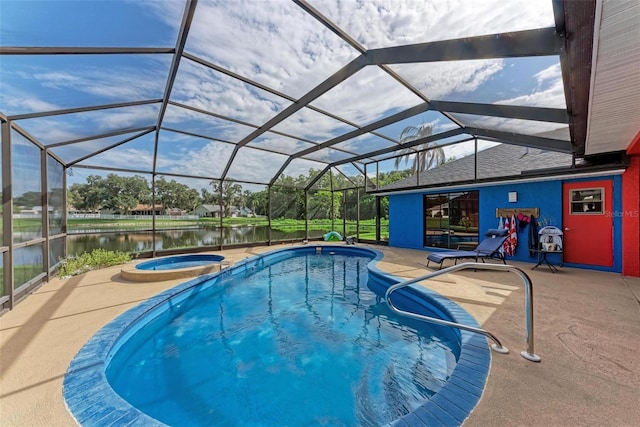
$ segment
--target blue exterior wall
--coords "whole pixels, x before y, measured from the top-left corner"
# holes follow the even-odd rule
[[[417,193],[413,194],[408,194],[389,196],[389,246],[416,249],[424,249],[423,196],[424,193]]]
[[[457,191],[479,191],[479,219],[480,241],[483,237],[482,235],[488,228],[497,228],[496,208],[540,208],[540,220],[545,225],[551,225],[562,228],[563,208],[563,180],[539,182],[515,183],[481,187],[467,187]],[[424,194],[436,194],[446,191],[430,191],[430,192],[396,195],[389,195],[389,246],[416,249],[425,249],[424,245],[423,198]],[[605,271],[622,272],[622,220],[620,216],[613,215],[614,230],[613,243],[614,264],[612,268],[572,264],[564,264],[570,266],[595,269]],[[530,257],[528,249],[529,225],[523,230],[518,229],[518,244],[515,255],[506,259],[536,263],[538,256]],[[592,178],[565,180],[565,182],[573,182],[612,179],[614,188],[614,212],[622,212],[622,184],[621,175]],[[517,202],[508,202],[508,192],[517,192]],[[551,262],[559,262],[559,255],[548,255]],[[450,189],[445,192],[452,192],[456,189]]]
[[[561,227],[562,211],[562,181],[546,181],[540,182],[517,184],[510,184],[480,188],[479,199],[480,214],[479,219],[479,229],[481,233],[490,228],[498,228],[498,221],[495,208],[540,208],[540,215],[538,219],[545,225],[550,225]],[[531,257],[528,250],[529,240],[529,226],[522,230],[517,226],[518,242],[515,255],[508,258],[519,261],[537,261],[537,254]],[[508,192],[517,192],[517,202],[508,202]],[[480,234],[480,241],[484,237]]]

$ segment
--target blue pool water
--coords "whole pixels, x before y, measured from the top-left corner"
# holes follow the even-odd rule
[[[194,254],[190,255],[182,255],[166,257],[144,262],[137,265],[135,269],[144,270],[169,270],[187,268],[207,265],[224,260],[224,257],[219,255],[203,254]]]
[[[315,247],[309,245],[276,250],[243,260],[220,272],[196,278],[154,296],[127,311],[99,330],[74,357],[64,377],[63,394],[66,405],[78,424],[84,426],[119,427],[124,425],[154,427],[167,426],[153,416],[172,417],[174,424],[205,425],[294,425],[300,419],[296,413],[318,408],[324,399],[337,406],[308,423],[317,425],[346,425],[332,412],[349,413],[354,425],[369,425],[398,414],[392,424],[420,427],[463,424],[482,396],[490,366],[491,354],[484,336],[462,330],[442,329],[429,332],[422,330],[422,326],[392,318],[379,298],[389,286],[402,280],[375,267],[384,254],[371,248],[342,245]],[[413,285],[394,292],[392,300],[399,308],[478,327],[477,322],[457,304],[421,286]],[[317,252],[361,258],[360,264],[334,263],[319,275],[314,268],[296,266],[300,273],[298,286],[304,288],[302,303],[286,296],[295,286],[277,264],[296,255],[310,256]],[[186,357],[197,348],[215,337],[220,337],[222,354],[202,352],[205,358],[196,363]],[[267,282],[262,284],[263,294],[244,293],[256,284],[247,284],[256,273],[266,274]],[[360,322],[360,332],[350,339],[357,347],[344,347],[348,339],[346,321],[353,318]],[[267,336],[275,336],[270,345],[280,350],[269,357],[253,345],[268,342]],[[308,316],[321,321],[318,330],[301,334],[297,325],[309,323]],[[316,374],[319,366],[327,367],[318,380],[301,386],[297,377]],[[106,377],[120,381],[119,391],[124,395],[131,394],[143,407],[136,406],[116,392]],[[203,309],[201,295],[218,297],[218,305]],[[409,348],[405,362],[395,358],[396,349]],[[254,421],[259,411],[272,415],[254,422],[245,420],[244,412]],[[189,329],[202,329],[190,340],[182,339]],[[339,402],[335,398],[351,401],[356,415]],[[421,399],[415,390],[429,396],[416,409],[410,409]],[[331,292],[317,293],[315,287],[327,283]],[[238,390],[243,407],[228,396]],[[238,310],[245,310],[251,321],[247,322],[238,316]],[[154,371],[155,379],[144,373],[146,364]],[[294,349],[307,349],[303,357],[295,356]],[[438,351],[444,353],[447,366],[437,358]],[[186,315],[191,308],[200,313],[193,317]],[[284,371],[279,381],[268,377]],[[308,337],[319,337],[317,343],[305,342]],[[229,405],[235,410],[230,413],[219,405]],[[229,371],[235,380],[222,379]],[[439,375],[449,371],[446,383]],[[351,396],[343,399],[347,388],[351,389]],[[182,419],[169,412],[177,409]],[[127,357],[139,358],[128,364]],[[136,383],[142,379],[147,389]],[[250,382],[248,375],[259,374]],[[136,374],[127,380],[128,371]],[[154,392],[156,386],[165,393]]]
[[[391,314],[385,303],[368,289],[368,264],[373,257],[309,252],[300,254],[292,253],[273,262],[264,262],[239,274],[214,277],[208,285],[201,286],[135,331],[112,354],[106,371],[107,379],[115,391],[137,409],[168,425],[280,426],[328,425],[335,426],[379,426],[401,417],[419,407],[445,384],[456,364],[460,351],[460,336],[451,329],[397,318]]]

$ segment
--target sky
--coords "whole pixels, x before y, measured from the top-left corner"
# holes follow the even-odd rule
[[[291,2],[282,0],[216,1],[199,0],[184,52],[265,88],[256,87],[183,56],[169,100],[192,109],[173,104],[167,108],[159,137],[157,171],[214,178],[222,174],[235,145],[357,57],[361,53]],[[163,98],[172,58],[170,54],[114,54],[110,55],[0,55],[0,112],[7,116]],[[554,25],[551,0],[446,0],[420,1],[310,0],[310,4],[349,35],[363,50],[547,27]],[[183,0],[39,1],[0,0],[0,45],[22,47],[38,46],[87,47],[174,47],[185,5]],[[268,183],[290,155],[424,102],[378,66],[365,67],[311,102],[311,106],[347,120],[348,124],[305,107],[238,151],[227,177],[252,182]],[[477,60],[390,65],[391,69],[429,99],[559,108],[566,108],[558,56]],[[21,120],[15,122],[64,160],[74,161],[136,135],[157,124],[158,103]],[[395,145],[404,126],[430,124],[435,134],[458,127],[443,114],[430,111],[378,130],[383,137],[367,134],[293,161],[284,173],[296,176],[348,156]],[[116,168],[147,170],[153,169],[154,139],[153,132],[79,163],[86,165],[109,165]],[[471,126],[530,134],[554,132],[565,139],[569,134],[565,125],[467,115],[453,115],[461,122]],[[468,155],[468,145],[448,148],[449,157]],[[89,172],[77,169],[68,184],[82,180]],[[74,145],[54,145],[81,138],[95,138]],[[118,136],[99,137],[122,129],[132,131]]]

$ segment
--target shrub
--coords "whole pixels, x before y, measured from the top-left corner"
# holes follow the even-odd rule
[[[78,256],[68,258],[62,262],[61,267],[59,272],[60,276],[69,276],[78,275],[92,270],[120,264],[127,262],[131,260],[131,255],[128,253],[117,251],[110,251],[99,248],[100,249],[95,249],[91,252],[86,252]]]

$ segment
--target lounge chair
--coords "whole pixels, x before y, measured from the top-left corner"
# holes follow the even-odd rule
[[[480,258],[484,264],[486,258],[496,258],[501,260],[506,264],[504,257],[500,250],[503,244],[508,237],[509,233],[509,229],[489,229],[485,234],[485,239],[477,245],[476,249],[469,251],[458,250],[452,251],[434,252],[428,255],[427,260],[427,268],[430,262],[434,262],[439,264],[441,269],[444,261],[447,259],[453,259],[457,265],[457,259],[474,258],[477,263]]]

